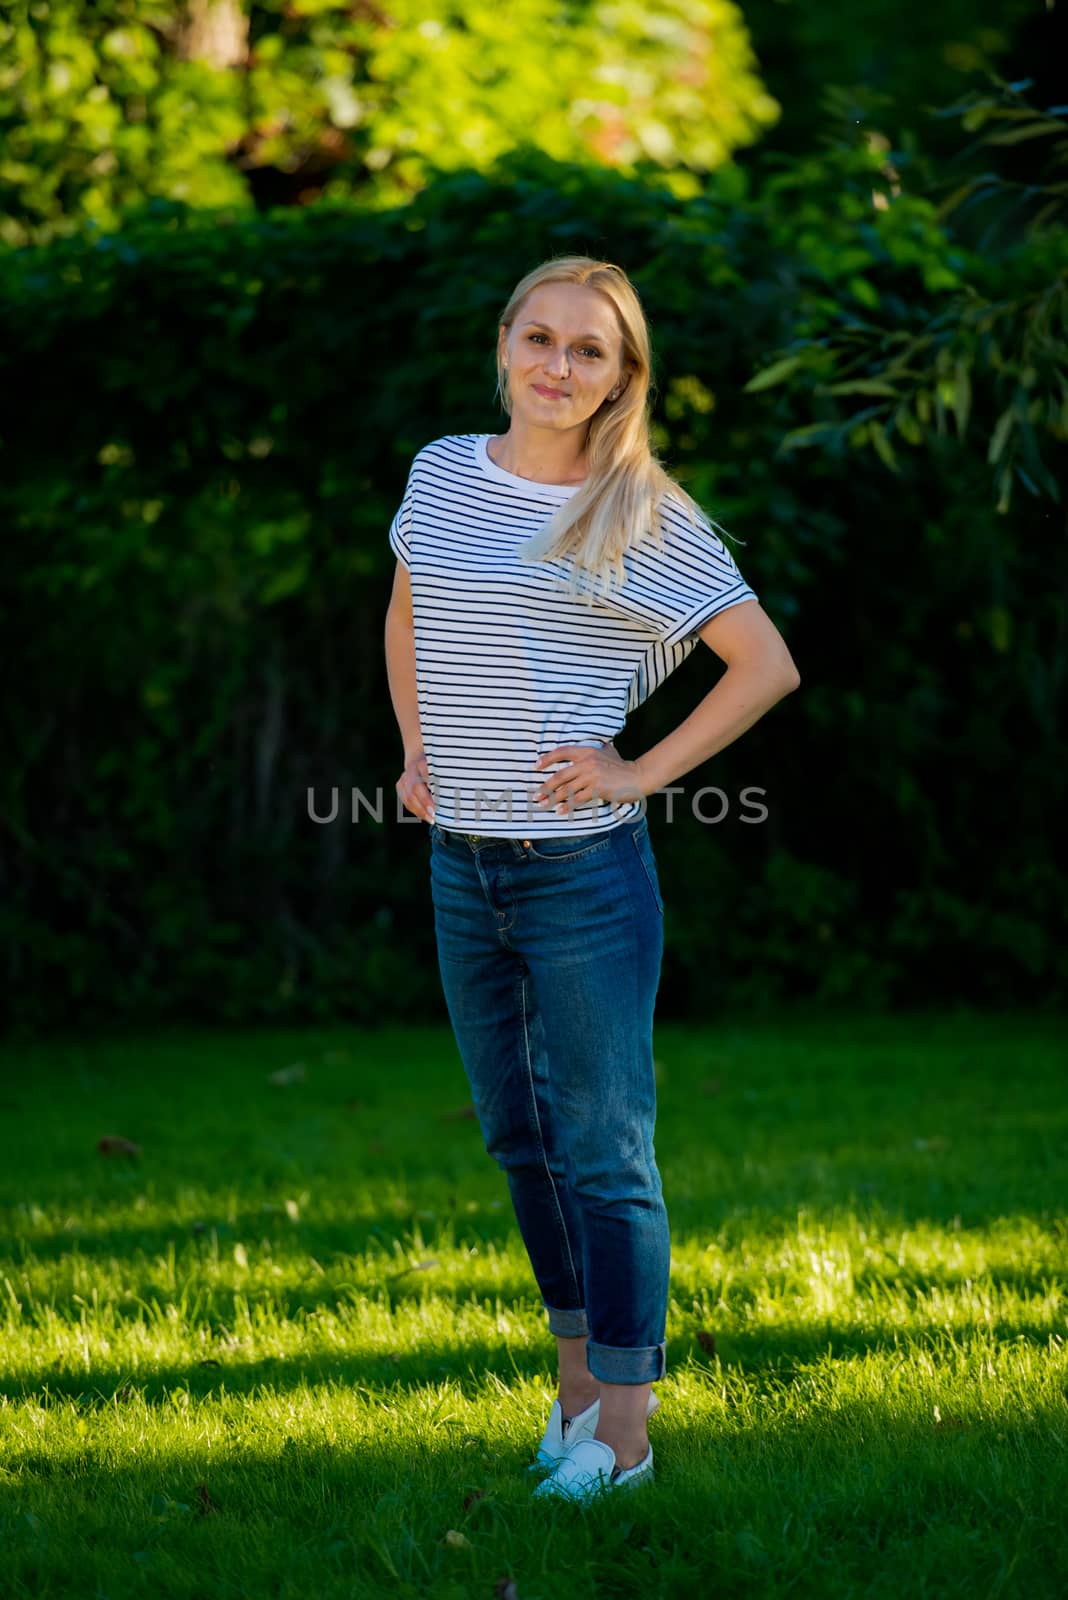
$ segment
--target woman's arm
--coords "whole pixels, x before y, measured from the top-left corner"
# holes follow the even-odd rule
[[[635,761],[644,795],[654,794],[728,746],[778,702],[800,685],[800,676],[784,640],[757,600],[747,600],[718,614],[700,627],[699,636],[727,665],[727,671],[694,710],[672,733]]]
[[[404,747],[404,770],[396,785],[396,791],[406,809],[427,822],[434,822],[434,805],[418,712],[415,637],[409,572],[399,559],[395,574],[393,591],[385,622],[385,648],[389,686],[395,714]]]
[[[405,768],[424,749],[418,710],[414,622],[409,573],[399,559],[396,565],[392,595],[385,622],[385,649],[389,690],[403,745]]]

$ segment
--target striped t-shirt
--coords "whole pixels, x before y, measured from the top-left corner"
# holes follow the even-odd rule
[[[545,778],[569,765],[565,757],[534,772],[538,755],[563,745],[598,746],[618,737],[629,712],[644,702],[697,647],[697,630],[716,613],[756,597],[707,518],[696,532],[676,505],[661,502],[662,552],[649,537],[623,555],[625,581],[615,577],[608,598],[598,593],[592,605],[563,591],[571,561],[523,562],[515,552],[580,485],[546,485],[504,471],[488,455],[486,433],[437,438],[415,454],[401,505],[388,531],[391,547],[411,575],[419,719],[437,823],[442,828],[498,837],[533,838],[604,831],[642,814],[643,801],[586,801],[561,814],[533,800]]]

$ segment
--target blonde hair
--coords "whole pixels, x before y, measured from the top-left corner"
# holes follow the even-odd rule
[[[519,280],[498,320],[510,331],[529,294],[540,285],[555,282],[574,283],[600,291],[613,303],[622,335],[622,367],[630,380],[616,401],[605,400],[590,419],[586,447],[588,473],[584,483],[555,510],[546,525],[519,547],[518,555],[527,562],[572,559],[569,593],[577,599],[583,572],[607,595],[614,575],[625,582],[624,553],[641,543],[651,533],[659,549],[664,549],[659,507],[665,499],[675,504],[695,527],[711,521],[701,507],[666,471],[655,454],[651,441],[649,397],[653,389],[651,341],[644,313],[637,292],[622,267],[584,255],[551,257]],[[498,336],[497,359],[499,396],[505,412],[511,415],[507,373]],[[586,603],[594,603],[586,584]]]

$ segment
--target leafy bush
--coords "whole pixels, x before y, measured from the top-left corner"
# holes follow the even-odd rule
[[[765,788],[769,820],[755,828],[733,814],[712,830],[649,801],[668,913],[661,1014],[734,1004],[875,1005],[958,998],[1056,1004],[1065,997],[1064,771],[1059,734],[1066,648],[1063,514],[1025,444],[1024,417],[1054,486],[1064,479],[1064,374],[1055,358],[1033,359],[1034,307],[1065,279],[1066,233],[1053,226],[987,259],[883,169],[907,158],[859,143],[799,159],[788,171],[725,169],[697,198],[679,200],[655,178],[583,173],[533,154],[488,174],[446,174],[397,213],[327,205],[251,220],[157,201],[113,236],[72,238],[0,256],[0,323],[7,653],[20,693],[10,699],[3,785],[3,930],[12,1020],[23,1026],[188,1014],[224,1019],[441,1016],[423,825],[395,821],[400,746],[386,685],[382,630],[394,561],[385,536],[414,451],[441,433],[504,429],[493,403],[495,319],[515,279],[548,254],[584,250],[622,262],[639,285],[657,347],[656,441],[672,471],[736,537],[738,560],[799,662],[802,690],[683,785]],[[710,684],[717,664],[701,649],[629,723],[621,750],[637,755],[679,722]],[[1022,388],[1017,456],[994,452],[1001,416]],[[929,328],[942,329],[891,396],[893,362]],[[384,821],[349,821],[352,789],[385,797]],[[1007,518],[997,495],[1006,460],[1026,491]],[[981,326],[996,304],[1016,306],[996,347]],[[342,803],[333,824],[310,820],[308,791],[322,812],[336,786]]]

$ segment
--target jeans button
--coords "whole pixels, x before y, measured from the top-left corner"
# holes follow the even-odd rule
[[[531,840],[522,840],[521,843],[524,847],[529,848],[531,844]]]

